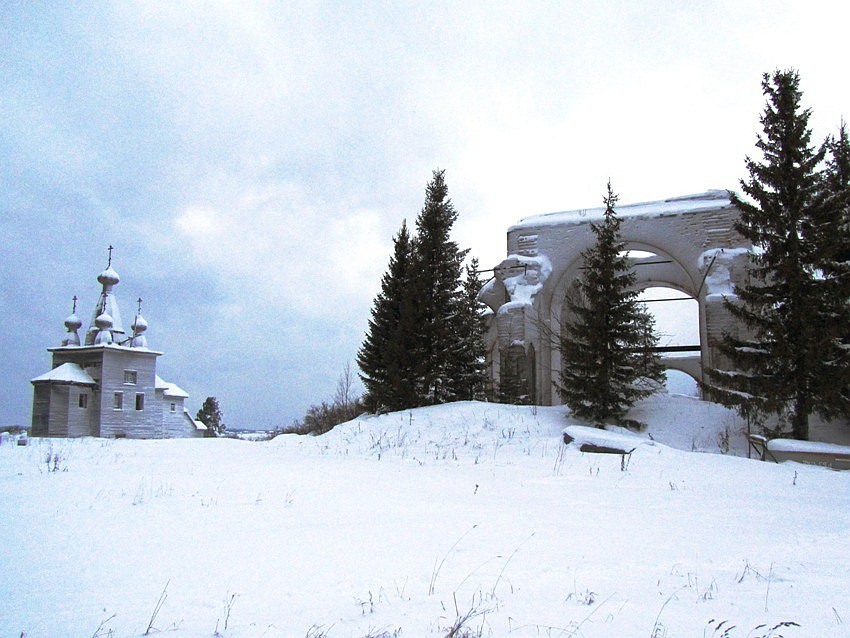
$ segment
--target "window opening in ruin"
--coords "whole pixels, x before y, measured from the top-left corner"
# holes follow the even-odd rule
[[[630,249],[622,252],[620,254],[630,258],[637,259],[643,259],[651,257],[657,257],[659,256],[655,253],[643,250]]]
[[[688,374],[679,370],[669,369],[664,372],[666,377],[665,386],[668,393],[696,397],[700,397],[699,387],[697,381]]]
[[[113,409],[118,410],[123,410],[123,392],[115,392],[113,398]]]
[[[145,396],[142,392],[135,395],[135,409],[138,411],[142,411],[144,408],[144,400]]]
[[[655,319],[655,328],[659,338],[659,346],[669,355],[681,353],[680,357],[699,351],[700,342],[699,325],[699,305],[696,299],[676,289],[665,287],[650,287],[641,291],[638,297],[640,301],[646,302],[647,308]],[[690,351],[684,349],[694,348]]]
[[[649,287],[640,292],[639,299],[646,302],[646,306],[655,319],[655,330],[659,337],[659,352],[663,361],[678,358],[700,356],[699,304],[696,299],[677,289],[666,287]],[[696,380],[685,372],[667,369],[665,382],[668,392],[693,396],[700,396]]]

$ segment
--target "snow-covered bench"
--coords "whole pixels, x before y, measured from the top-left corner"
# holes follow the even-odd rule
[[[653,441],[633,434],[615,432],[587,426],[571,425],[563,430],[564,444],[575,443],[581,452],[587,452],[621,454],[629,454],[640,445],[645,444],[653,445]]]
[[[819,465],[841,470],[850,469],[850,446],[818,442],[802,441],[786,439],[770,439],[766,445],[767,450],[776,462],[787,461],[793,461],[810,464]]]
[[[835,469],[850,469],[850,446],[846,446],[827,443],[795,440],[791,439],[771,439],[758,435],[749,435],[749,444],[756,452],[761,460],[768,460],[776,462],[791,461],[828,467]]]

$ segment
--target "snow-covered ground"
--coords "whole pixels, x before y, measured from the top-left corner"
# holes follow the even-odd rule
[[[117,440],[31,440],[29,446],[0,445],[0,636],[137,636],[161,632],[169,636],[295,637],[446,636],[461,618],[470,636],[681,637],[850,636],[850,473],[796,464],[779,465],[746,459],[740,420],[721,407],[680,396],[659,395],[644,402],[633,416],[649,422],[650,445],[637,445],[630,456],[586,454],[562,444],[562,431],[569,422],[565,410],[464,403],[359,419],[318,438],[284,435],[266,443],[224,439],[145,441]]]

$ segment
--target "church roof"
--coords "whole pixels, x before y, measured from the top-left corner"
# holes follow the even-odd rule
[[[31,380],[32,383],[47,382],[51,382],[93,386],[97,384],[92,377],[80,366],[75,363],[67,362],[50,371]]]
[[[652,217],[701,212],[731,207],[729,191],[716,189],[696,194],[669,198],[662,200],[615,206],[615,213],[619,218],[634,217]],[[566,224],[575,224],[602,219],[606,207],[592,208],[542,214],[526,217],[510,228],[508,232],[525,228]]]
[[[204,431],[208,429],[206,425],[201,421],[197,419],[193,419],[190,414],[188,410],[184,408],[184,415],[187,420],[193,425],[196,431]]]
[[[164,391],[164,395],[179,398],[187,398],[190,396],[185,391],[175,384],[165,381],[157,375],[155,377],[155,389]]]

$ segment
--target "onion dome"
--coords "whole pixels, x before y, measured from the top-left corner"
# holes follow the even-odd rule
[[[68,332],[75,332],[82,327],[82,322],[76,314],[73,313],[65,319],[64,324]]]
[[[111,330],[113,326],[113,320],[110,314],[104,311],[95,318],[95,325],[97,329],[97,333],[94,340],[94,344],[107,343],[113,343],[113,336]]]
[[[97,316],[95,320],[95,324],[100,331],[107,330],[111,329],[113,325],[113,320],[111,316],[106,311]]]
[[[148,327],[147,321],[143,318],[141,314],[137,314],[131,327],[133,332],[133,336],[130,342],[130,347],[147,348],[147,340],[145,334],[144,334]]]
[[[147,330],[148,326],[147,322],[141,315],[137,315],[131,327],[135,334],[142,334]]]
[[[121,315],[113,289],[120,281],[119,275],[112,267],[112,255],[113,247],[109,245],[109,259],[105,270],[100,273],[97,279],[102,286],[102,291],[98,302],[92,315],[92,319],[85,337],[85,345],[91,345],[105,343],[122,343],[125,336]]]
[[[120,282],[120,278],[117,272],[110,266],[99,274],[98,278],[98,282],[102,284],[104,287],[117,285]]]
[[[82,322],[76,314],[77,297],[73,296],[73,309],[71,314],[65,319],[64,323],[67,333],[62,342],[62,346],[80,346],[80,340],[77,331],[82,327]]]

